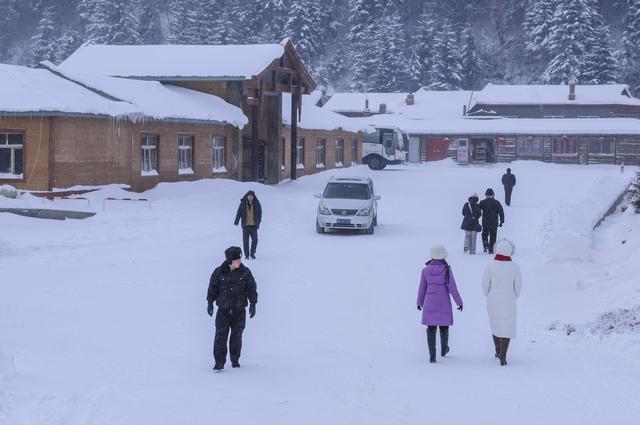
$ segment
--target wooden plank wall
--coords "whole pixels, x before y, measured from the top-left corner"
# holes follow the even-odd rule
[[[515,138],[509,139],[511,138],[507,138],[503,143],[497,143],[497,158],[498,162],[505,163],[514,161],[516,158],[517,144]]]
[[[626,165],[640,165],[640,136],[626,136],[617,139],[615,148],[616,152],[615,158],[616,160],[616,164],[620,164],[623,160]]]

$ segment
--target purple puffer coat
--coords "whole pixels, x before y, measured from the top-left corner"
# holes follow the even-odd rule
[[[452,308],[449,293],[453,298],[458,306],[462,305],[463,303],[458,291],[451,267],[449,265],[449,274],[448,285],[445,284],[445,264],[439,260],[432,260],[422,271],[417,301],[417,305],[422,306],[422,325],[428,325],[449,326],[453,324],[453,319]]]

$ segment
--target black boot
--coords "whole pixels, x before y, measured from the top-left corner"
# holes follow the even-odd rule
[[[428,326],[427,331],[427,338],[429,353],[430,363],[436,363],[436,334],[437,326]]]
[[[449,327],[447,326],[441,326],[440,329],[441,352],[441,356],[444,357],[449,351],[448,341],[449,337]]]
[[[499,338],[494,335],[492,335],[495,348],[495,356],[496,358],[500,358],[500,338]]]
[[[501,366],[507,365],[506,357],[510,340],[509,338],[500,338],[500,362]]]

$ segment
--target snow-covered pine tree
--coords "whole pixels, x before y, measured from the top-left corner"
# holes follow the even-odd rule
[[[378,20],[381,15],[382,6],[379,0],[349,0],[349,20],[350,28],[346,38],[349,43],[352,50],[351,55],[351,61],[352,81],[349,88],[358,91],[369,91],[372,84],[369,81],[375,70],[375,66],[378,59],[374,46],[376,42],[378,24]]]
[[[285,38],[285,26],[287,22],[288,8],[284,0],[265,0],[262,6],[262,14],[265,18],[264,21],[265,21],[262,38],[263,42],[273,43],[277,43],[281,41]]]
[[[108,0],[82,0],[78,5],[78,12],[84,25],[85,39],[88,41],[92,41],[98,44],[107,44],[109,41],[109,35],[111,30],[110,25],[110,12],[109,10],[110,4]]]
[[[0,3],[0,28],[3,28],[0,32],[0,61],[7,55],[10,41],[15,35],[15,31],[17,28],[17,20],[19,16],[18,7],[18,0],[2,0]]]
[[[566,0],[558,4],[550,25],[550,34],[548,40],[548,49],[552,57],[540,78],[543,83],[560,84],[566,84],[570,82],[579,82],[583,72],[583,66],[588,44],[593,33],[589,27],[593,20],[591,7],[586,0]]]
[[[172,0],[169,6],[169,21],[171,34],[169,40],[171,44],[199,44],[200,40],[200,34],[198,34],[198,24],[196,20],[198,3],[197,0]]]
[[[323,41],[321,37],[321,25],[322,19],[320,9],[319,0],[297,0],[290,6],[285,27],[285,36],[291,38],[300,56],[307,66],[313,67],[314,60],[322,53]]]
[[[587,5],[587,13],[591,21],[588,27],[588,36],[586,37],[585,50],[580,81],[585,84],[606,84],[615,82],[618,69],[618,65],[616,60],[612,53],[610,42],[610,32],[608,27],[604,23],[604,19],[599,9],[599,6],[596,0],[584,0]]]
[[[211,44],[221,45],[236,44],[240,44],[246,42],[241,37],[237,30],[240,26],[239,10],[235,0],[230,0],[220,1],[220,0],[216,2],[216,11],[215,9],[212,30],[212,37]]]
[[[481,83],[480,73],[481,71],[479,55],[478,55],[474,36],[470,25],[469,25],[463,29],[460,37],[461,41],[461,50],[460,54],[461,58],[461,87],[466,90],[477,90],[481,88]]]
[[[558,0],[531,0],[526,7],[524,19],[522,25],[524,42],[526,51],[532,54],[537,58],[548,58],[549,54],[548,46],[550,33],[550,27]]]
[[[65,60],[68,57],[79,47],[82,42],[82,40],[78,32],[72,29],[64,30],[56,42],[56,47],[54,57],[54,63],[58,64]]]
[[[640,0],[629,0],[630,2],[624,18],[624,28],[622,40],[622,49],[619,53],[620,63],[620,80],[630,85],[633,90],[637,91],[640,86]]]
[[[128,0],[108,0],[108,23],[109,29],[106,42],[108,44],[119,44],[123,45],[136,44],[141,44],[141,39],[138,32],[139,22],[136,13],[136,4]]]
[[[461,64],[456,34],[451,25],[448,21],[444,20],[441,24],[435,39],[433,64],[430,75],[431,79],[429,86],[435,90],[457,90],[461,89]]]
[[[381,19],[381,24],[378,31],[375,48],[377,59],[372,77],[371,77],[375,91],[388,92],[396,92],[405,89],[409,89],[410,83],[410,63],[405,56],[404,51],[406,44],[406,40],[403,26],[397,13],[393,13]]]
[[[437,0],[425,0],[422,12],[417,21],[415,33],[413,37],[413,50],[411,67],[413,79],[418,79],[418,84],[421,86],[429,85],[431,78],[430,74],[433,66],[434,50],[435,41],[441,17],[437,13]]]
[[[56,14],[54,6],[49,6],[44,9],[35,34],[31,40],[32,63],[35,64],[46,60],[51,61],[55,60],[57,34],[56,25]]]
[[[141,1],[141,8],[142,6],[139,22],[138,32],[142,43],[145,44],[161,44],[163,40],[162,36],[160,16],[160,10],[156,1]]]
[[[240,22],[241,34],[241,39],[242,43],[252,44],[257,43],[262,43],[264,35],[264,25],[262,13],[264,0],[246,0],[238,1],[236,0],[238,9],[238,17]]]

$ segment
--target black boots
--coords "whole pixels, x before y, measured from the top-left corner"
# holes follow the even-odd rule
[[[429,353],[430,363],[436,363],[436,334],[437,326],[427,326],[427,338]]]
[[[449,351],[448,341],[449,337],[449,328],[447,327],[440,327],[440,331],[441,351],[441,356],[444,357]]]
[[[495,358],[500,358],[500,338],[495,336],[496,335],[492,335],[495,348]]]
[[[507,365],[506,356],[507,353],[510,340],[509,338],[500,338],[500,362],[501,366],[503,366]]]

